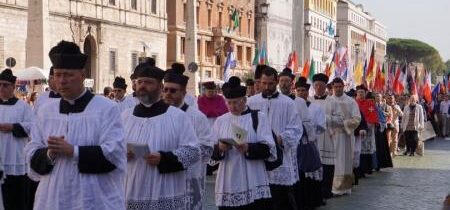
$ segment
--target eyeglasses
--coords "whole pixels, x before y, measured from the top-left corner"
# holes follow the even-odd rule
[[[178,90],[179,92],[179,89],[173,88],[169,88],[165,87],[164,89],[163,87],[163,92],[166,93],[170,93],[168,92],[172,93],[172,94],[177,92]]]
[[[13,84],[5,83],[0,83],[0,87],[6,87],[4,88],[9,87]]]

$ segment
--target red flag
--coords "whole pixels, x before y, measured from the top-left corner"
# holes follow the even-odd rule
[[[427,72],[429,73],[426,73],[423,89],[423,96],[427,103],[431,103],[432,99],[431,82],[431,73]]]
[[[380,66],[379,64],[377,68],[376,75],[374,85],[374,90],[379,93],[383,92],[384,90],[385,85],[384,68],[384,64],[383,67],[383,72],[380,68]]]
[[[356,100],[360,109],[363,114],[367,123],[375,124],[378,123],[378,119],[377,110],[375,106],[375,104],[373,100],[369,100],[365,99],[367,100]]]
[[[296,51],[293,51],[295,52],[289,54],[288,60],[288,64],[287,62],[286,67],[291,69],[292,70],[294,74],[298,73],[298,59]]]
[[[303,68],[301,75],[302,77],[309,78],[309,68],[310,70],[309,64],[309,60],[306,60],[304,65]]]
[[[397,68],[397,69],[394,81],[393,90],[394,88],[394,93],[400,95],[404,93],[406,77],[406,75],[403,71],[403,70],[399,65]]]
[[[372,80],[375,75],[374,71],[375,63],[375,52],[374,47],[373,45],[370,58],[369,63],[367,70],[366,77],[368,81],[372,81]]]

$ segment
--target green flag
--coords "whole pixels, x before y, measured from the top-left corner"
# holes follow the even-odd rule
[[[233,26],[233,30],[234,30],[239,27],[239,15],[237,9],[235,9],[232,15],[232,17],[231,17],[234,24]]]
[[[312,79],[315,74],[315,63],[313,58],[312,58],[310,67],[309,72],[309,78],[311,82],[312,80]]]

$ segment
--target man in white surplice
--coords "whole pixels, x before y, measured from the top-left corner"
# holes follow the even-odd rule
[[[333,97],[329,97],[326,92],[326,85],[328,82],[329,77],[322,73],[318,73],[313,76],[313,85],[315,94],[313,98],[311,98],[311,102],[316,104],[322,108],[325,113],[326,119],[326,130],[321,134],[317,135],[317,144],[321,158],[323,170],[322,192],[323,198],[327,199],[332,197],[332,189],[335,166],[335,143],[336,139],[334,135],[335,131],[343,126],[343,118],[344,116],[342,111]]]
[[[128,109],[122,113],[125,131],[125,138],[130,148],[128,152],[128,162],[126,180],[126,201],[127,209],[164,210],[173,210],[186,209],[186,201],[188,197],[186,191],[187,168],[191,166],[200,160],[200,152],[198,140],[188,115],[180,109],[166,104],[160,99],[163,83],[164,71],[156,67],[143,63],[137,66],[134,73],[136,77],[136,95],[140,102],[134,109]],[[149,149],[138,155],[138,146]]]
[[[188,178],[187,181],[187,195],[188,193],[187,209],[192,210],[204,210],[203,205],[205,193],[205,187],[206,165],[212,154],[214,142],[214,137],[211,131],[211,126],[206,116],[196,108],[187,104],[185,101],[186,91],[186,87],[189,79],[190,78],[182,74],[184,73],[178,68],[167,70],[164,79],[163,99],[165,103],[181,109],[189,116],[200,144],[199,146],[201,150],[201,158],[195,164],[188,168],[187,173]]]
[[[335,194],[339,195],[351,193],[351,190],[353,182],[353,167],[354,135],[354,131],[358,126],[361,120],[361,117],[358,105],[354,99],[344,94],[344,81],[340,78],[335,78],[332,82],[334,92],[332,98],[334,98],[344,115],[343,120],[343,126],[335,130],[333,134],[335,138],[335,148],[336,154],[335,165],[335,169],[332,192]]]
[[[52,66],[50,69],[49,76],[48,80],[49,90],[42,93],[37,97],[36,101],[33,106],[33,109],[34,113],[38,113],[39,107],[40,107],[44,104],[53,101],[59,101],[61,97],[59,93],[57,93],[55,84],[54,79],[54,69]]]
[[[24,152],[24,148],[29,139],[28,136],[33,118],[33,114],[30,106],[22,100],[20,100],[14,96],[16,78],[10,69],[6,69],[0,73],[0,158],[3,162],[5,179],[4,182],[0,182],[2,185],[2,195],[6,209],[25,209],[27,186],[29,180],[26,175],[27,171],[27,166]],[[0,180],[3,178],[0,175]]]
[[[303,132],[300,116],[296,109],[296,105],[292,99],[280,93],[276,90],[278,79],[277,71],[271,67],[267,67],[262,70],[261,83],[260,85],[262,92],[249,98],[248,105],[251,109],[258,110],[266,114],[271,128],[277,142],[284,147],[283,152],[283,162],[281,166],[269,172],[269,179],[271,186],[272,200],[275,209],[293,209],[295,205],[295,199],[293,195],[293,187],[299,180],[297,161],[297,147]]]
[[[34,205],[34,210],[98,210],[125,209],[124,192],[123,182],[126,164],[126,154],[119,109],[115,103],[101,96],[95,96],[85,89],[83,82],[86,77],[84,66],[88,57],[82,53],[77,45],[71,42],[62,41],[51,49],[49,55],[54,68],[54,77],[57,89],[62,96],[61,100],[48,103],[39,108],[32,130],[31,141],[26,147],[26,152],[31,168],[30,172],[39,177],[40,182],[36,194]]]
[[[263,160],[273,160],[277,157],[275,145],[267,119],[264,113],[248,108],[246,104],[247,100],[246,95],[246,87],[240,85],[240,79],[236,77],[231,77],[228,82],[224,84],[222,88],[226,101],[227,106],[230,112],[223,115],[216,120],[213,128],[216,135],[216,145],[214,149],[213,159],[220,162],[216,181],[215,192],[216,204],[220,210],[224,209],[229,210],[235,209],[238,210],[268,210],[272,209],[271,202],[271,195],[268,178],[265,165]],[[236,144],[224,141],[228,139],[236,143]],[[237,132],[240,128],[244,132]]]
[[[120,77],[116,77],[113,83],[113,90],[112,90],[114,94],[114,100],[118,105],[120,112],[122,112],[127,109],[133,108],[137,103],[137,101],[132,97],[130,97],[126,96],[127,85],[124,78]]]

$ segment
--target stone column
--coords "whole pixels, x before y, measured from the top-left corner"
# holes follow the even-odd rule
[[[297,52],[299,63],[302,67],[304,63],[307,58],[306,56],[305,58],[305,38],[304,25],[305,21],[304,19],[305,15],[304,10],[304,0],[295,0],[294,2],[293,0],[292,23],[292,29],[293,45],[293,49]]]
[[[196,62],[197,52],[197,37],[196,14],[196,0],[187,0],[186,5],[187,18],[186,22],[185,41],[185,65],[188,69],[188,65],[192,62]],[[190,78],[188,83],[187,88],[188,93],[198,95],[199,93],[198,83],[199,79],[199,68],[196,73],[186,72],[186,75]]]
[[[27,28],[26,51],[26,67],[34,66],[39,67],[45,69],[49,69],[51,64],[48,56],[49,48],[50,48],[48,40],[48,21],[49,15],[48,4],[48,0],[28,0],[28,21]]]

